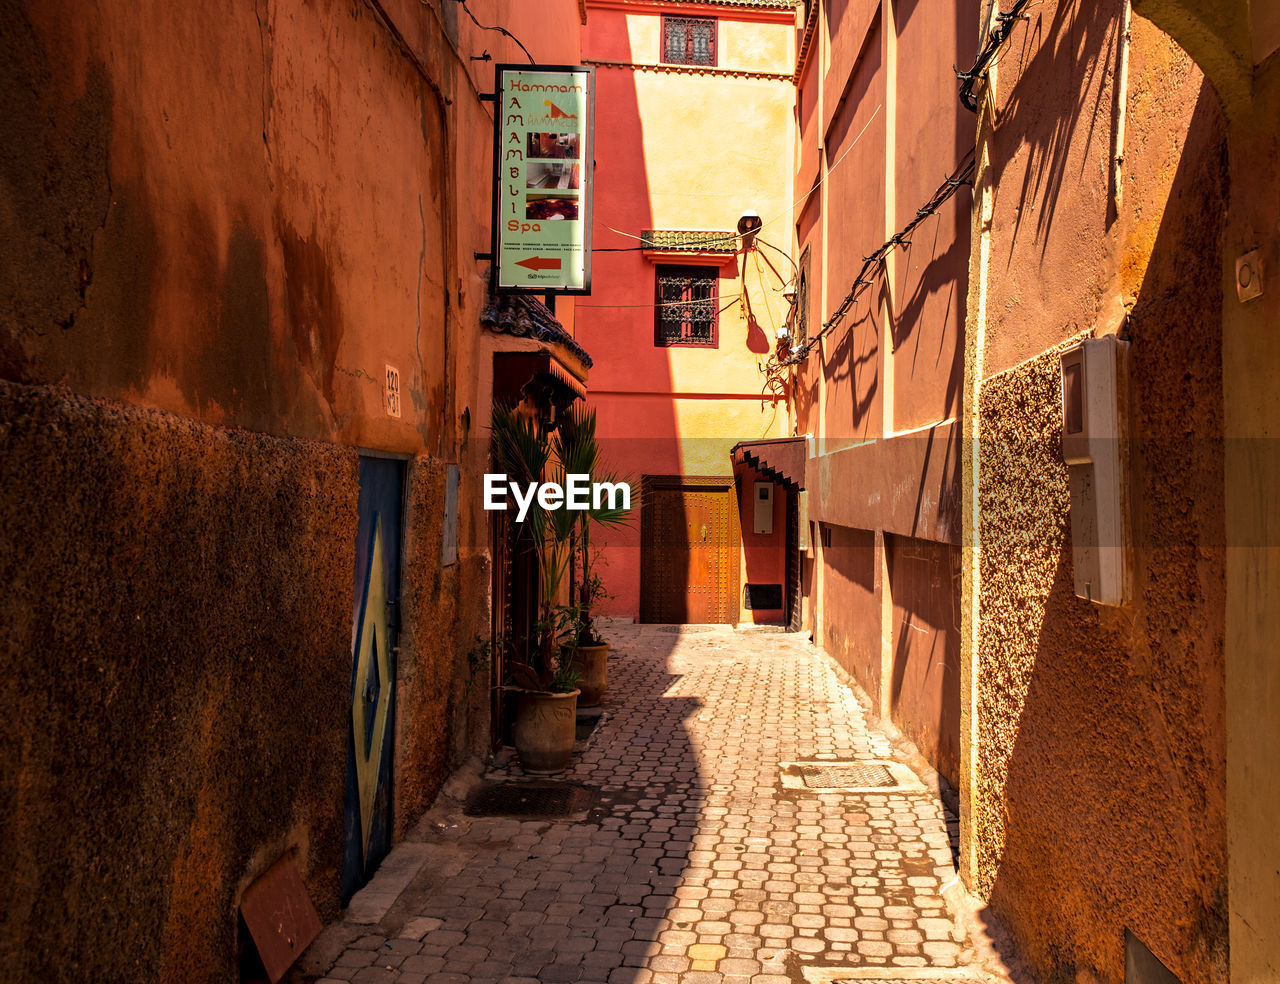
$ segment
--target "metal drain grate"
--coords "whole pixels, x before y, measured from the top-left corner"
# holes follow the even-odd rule
[[[549,783],[510,782],[480,785],[469,797],[464,807],[465,815],[473,817],[528,817],[547,818],[564,817],[590,809],[595,799],[594,790],[584,786],[566,783]]]
[[[807,787],[814,788],[840,788],[891,787],[899,784],[891,772],[883,765],[871,764],[846,764],[825,765],[802,765],[798,768]]]
[[[977,984],[975,978],[967,976],[930,976],[926,978],[904,978],[900,977],[890,978],[835,978],[829,984],[905,984],[908,980],[922,984]]]
[[[805,966],[800,969],[805,984],[995,984],[995,979],[984,973],[962,967],[950,968],[921,967],[917,968],[865,967],[851,967],[846,965],[821,967]]]

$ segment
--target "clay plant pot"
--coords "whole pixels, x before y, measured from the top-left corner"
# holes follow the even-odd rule
[[[581,693],[579,700],[579,707],[598,707],[607,685],[607,658],[609,650],[608,642],[592,646],[579,646],[573,656],[572,666],[580,675],[578,683]]]
[[[579,690],[566,693],[524,692],[519,694],[513,733],[513,740],[522,767],[526,773],[546,775],[564,771],[571,763],[576,735],[576,713]]]

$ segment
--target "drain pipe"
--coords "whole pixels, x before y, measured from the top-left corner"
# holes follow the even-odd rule
[[[1124,0],[1117,71],[1117,102],[1112,181],[1112,197],[1115,210],[1117,214],[1123,197],[1123,165],[1125,154],[1127,103],[1127,96],[1129,76],[1129,59],[1131,39],[1131,0]]]

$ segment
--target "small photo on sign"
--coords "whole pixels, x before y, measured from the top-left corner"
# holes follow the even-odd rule
[[[579,202],[577,198],[546,194],[530,193],[526,199],[526,218],[533,220],[577,220],[579,216]]]
[[[580,135],[575,133],[542,133],[530,132],[527,141],[527,157],[560,160],[580,158]]]
[[[527,187],[531,189],[580,189],[580,164],[555,161],[553,162],[536,162],[528,165],[527,176]]]

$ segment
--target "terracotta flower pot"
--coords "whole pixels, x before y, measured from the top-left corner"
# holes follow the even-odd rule
[[[573,667],[580,675],[578,683],[581,693],[578,706],[591,707],[598,706],[607,686],[607,658],[609,650],[608,642],[592,646],[579,646],[573,658]]]
[[[564,771],[571,762],[576,736],[576,713],[579,690],[566,693],[523,692],[519,695],[513,733],[513,740],[524,772],[534,774],[550,774]]]

